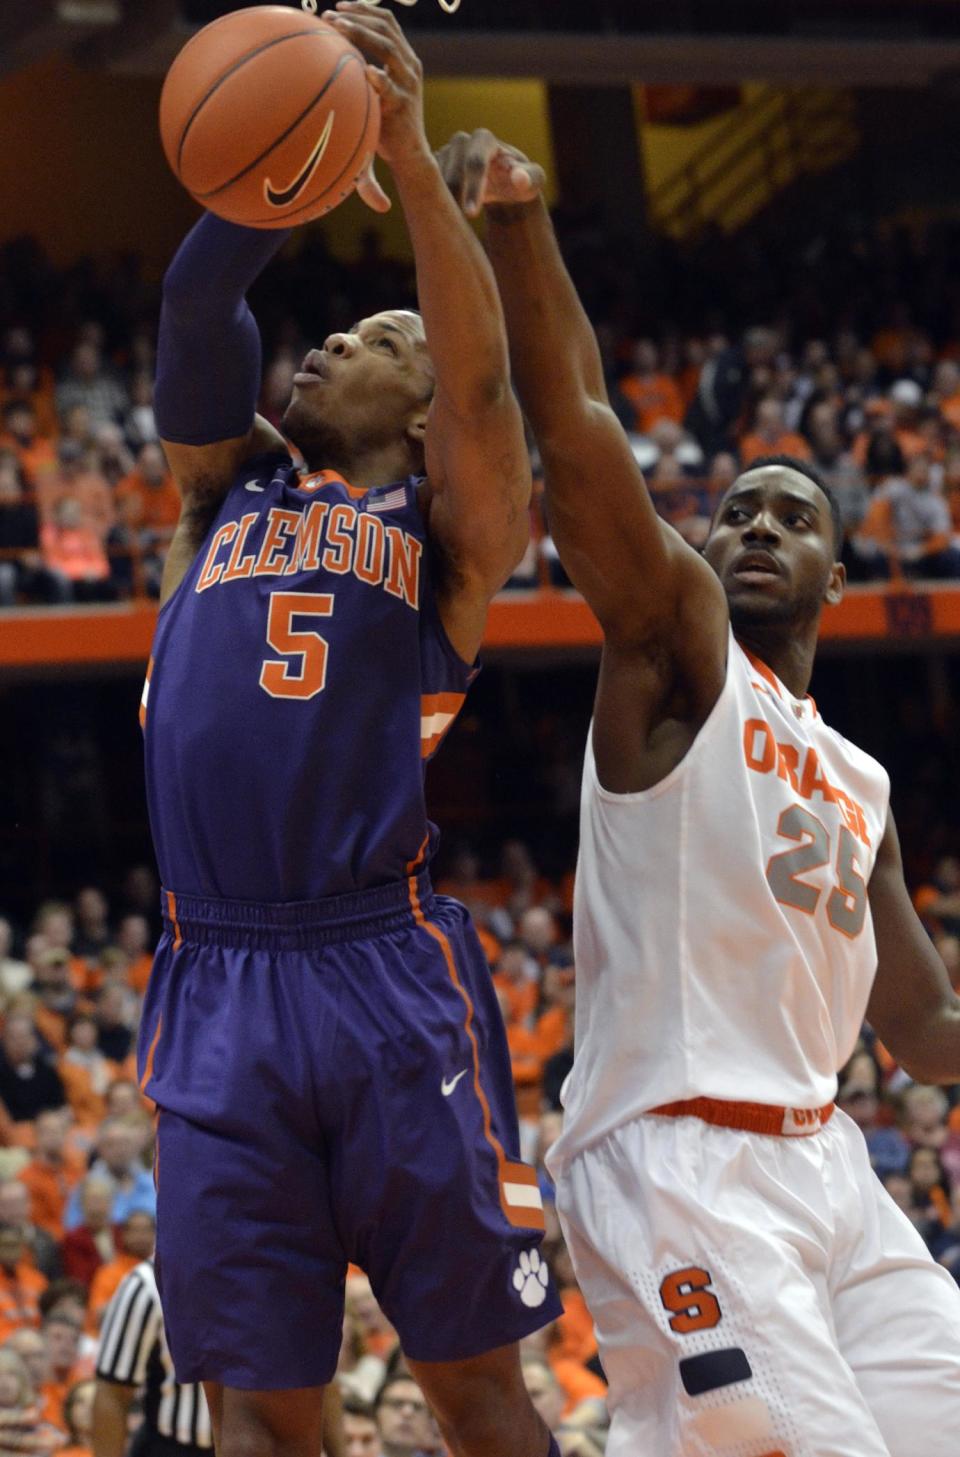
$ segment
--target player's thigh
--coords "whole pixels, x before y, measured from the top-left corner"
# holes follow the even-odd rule
[[[324,1387],[265,1391],[234,1389],[215,1382],[203,1382],[204,1390],[210,1411],[217,1457],[315,1457],[322,1447]]]
[[[215,1381],[242,1390],[320,1387],[332,1378],[339,1350],[346,1262],[330,1217],[326,1167],[321,1153],[304,1145],[276,1119],[258,1135],[254,1127],[233,1138],[161,1109],[158,1124],[158,1170],[157,1275],[163,1301],[167,1337],[179,1381]]]
[[[890,1200],[871,1172],[872,1187],[865,1189],[862,1204],[864,1230],[856,1257],[832,1298],[839,1345],[852,1370],[893,1457],[956,1457],[960,1436],[960,1290],[946,1270],[933,1262],[915,1229]]]
[[[764,1457],[890,1457],[850,1369],[837,1348],[824,1290],[791,1243],[772,1230],[769,1210],[740,1193],[725,1195],[723,1179],[714,1188],[697,1184],[697,1146],[660,1148],[657,1129],[631,1127],[575,1159],[558,1185],[558,1207],[578,1278],[595,1321],[613,1416],[608,1457],[737,1457],[746,1452]]]
[[[331,1129],[335,1213],[349,1257],[366,1270],[382,1309],[398,1331],[407,1357],[429,1363],[465,1360],[521,1339],[563,1313],[538,1252],[545,1224],[535,1172],[520,1162],[509,1053],[485,960],[460,906],[442,900],[429,908],[434,934],[419,928],[375,944],[376,952],[344,978],[338,1065],[347,1070],[334,1094],[341,1100],[336,1129]]]

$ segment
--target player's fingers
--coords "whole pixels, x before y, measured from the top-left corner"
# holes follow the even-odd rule
[[[492,133],[481,128],[469,138],[464,163],[463,207],[468,216],[476,216],[480,211],[484,198],[491,165],[499,149],[499,143]]]
[[[542,192],[545,181],[545,173],[543,168],[536,164],[530,163],[514,163],[511,168],[510,177],[512,186],[519,200],[531,200]]]
[[[385,193],[375,175],[373,157],[371,156],[356,185],[357,194],[365,204],[375,212],[384,213],[390,210],[392,204],[389,198]]]
[[[545,182],[545,170],[537,164],[530,162],[514,149],[501,148],[494,160],[493,167],[498,176],[498,180],[503,190],[509,193],[512,199],[518,202],[530,201],[542,192]]]
[[[418,85],[419,73],[397,49],[389,38],[366,26],[361,21],[335,15],[329,22],[334,29],[357,47],[367,60],[377,63],[383,68],[389,67],[392,76],[409,90]]]
[[[470,139],[466,132],[461,131],[454,134],[446,144],[438,150],[436,157],[444,180],[458,204],[462,207],[464,202],[463,194],[465,179],[464,165],[467,145]]]
[[[369,37],[379,37],[381,43],[392,46],[395,57],[408,65],[411,70],[419,69],[419,59],[411,46],[393,13],[372,6],[365,0],[339,0],[332,14],[353,24],[359,25]]]

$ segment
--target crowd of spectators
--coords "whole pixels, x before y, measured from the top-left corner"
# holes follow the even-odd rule
[[[595,322],[611,398],[662,512],[695,546],[702,544],[718,494],[740,470],[762,455],[790,454],[811,462],[838,492],[846,531],[845,560],[854,580],[960,578],[960,302],[945,259],[956,238],[942,225],[923,231],[883,227],[813,240],[799,253],[784,238],[758,257],[755,239],[706,239],[693,254],[661,241],[656,282],[624,248],[607,246],[589,226],[559,219],[572,268]],[[21,239],[0,253],[0,389],[0,607],[23,601],[97,601],[158,592],[164,552],[177,518],[178,498],[157,439],[152,404],[158,296],[130,258],[55,273],[37,247]],[[375,233],[367,235],[356,262],[344,265],[329,254],[321,231],[310,230],[276,261],[252,294],[266,343],[261,411],[278,425],[305,348],[365,313],[414,301],[410,267],[384,256]],[[565,584],[539,500],[534,507],[530,550],[510,585]],[[644,279],[659,307],[655,316],[644,292]]]
[[[152,1252],[155,1208],[152,1110],[137,1086],[133,1046],[158,930],[153,873],[141,867],[132,879],[138,898],[111,906],[99,886],[82,886],[71,900],[40,905],[28,925],[0,916],[0,1448],[52,1453],[90,1444],[86,1394],[105,1308],[124,1275]],[[561,1126],[560,1089],[572,1063],[576,971],[571,940],[572,870],[556,879],[544,875],[524,842],[502,843],[495,864],[485,865],[466,843],[451,854],[437,888],[464,901],[473,913],[504,1018],[514,1075],[523,1157],[537,1168],[548,1223],[544,1249],[561,1291],[564,1316],[522,1344],[526,1386],[568,1457],[595,1457],[604,1450],[607,1425],[604,1377],[591,1321],[565,1248],[544,1159]],[[933,1254],[960,1282],[960,1090],[914,1085],[866,1026],[854,1055],[840,1074],[839,1104],[863,1130],[876,1174],[919,1231]],[[338,1379],[344,1396],[348,1457],[444,1457],[437,1427],[363,1271],[350,1268]],[[960,990],[960,857],[943,855],[913,899],[955,985]]]

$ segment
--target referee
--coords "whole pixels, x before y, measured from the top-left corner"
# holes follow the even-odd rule
[[[135,1397],[142,1392],[144,1417],[129,1449],[132,1457],[210,1457],[213,1445],[209,1412],[201,1386],[177,1383],[166,1343],[161,1309],[152,1260],[144,1260],[126,1275],[107,1307],[102,1324],[96,1381],[93,1427],[93,1457],[124,1457],[128,1441],[128,1415]]]

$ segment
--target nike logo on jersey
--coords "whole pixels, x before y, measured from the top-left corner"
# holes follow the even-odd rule
[[[248,481],[245,485],[245,490],[252,492],[262,492],[266,489],[263,485],[255,481]]]
[[[448,1082],[445,1078],[441,1084],[441,1092],[444,1097],[449,1097],[452,1093],[461,1079],[465,1076],[468,1070],[464,1069]]]
[[[321,134],[300,171],[285,188],[275,188],[269,178],[264,181],[263,193],[266,201],[271,207],[281,208],[289,206],[297,199],[307,186],[324,155],[329,143],[334,122],[335,113],[332,109],[328,114]]]

